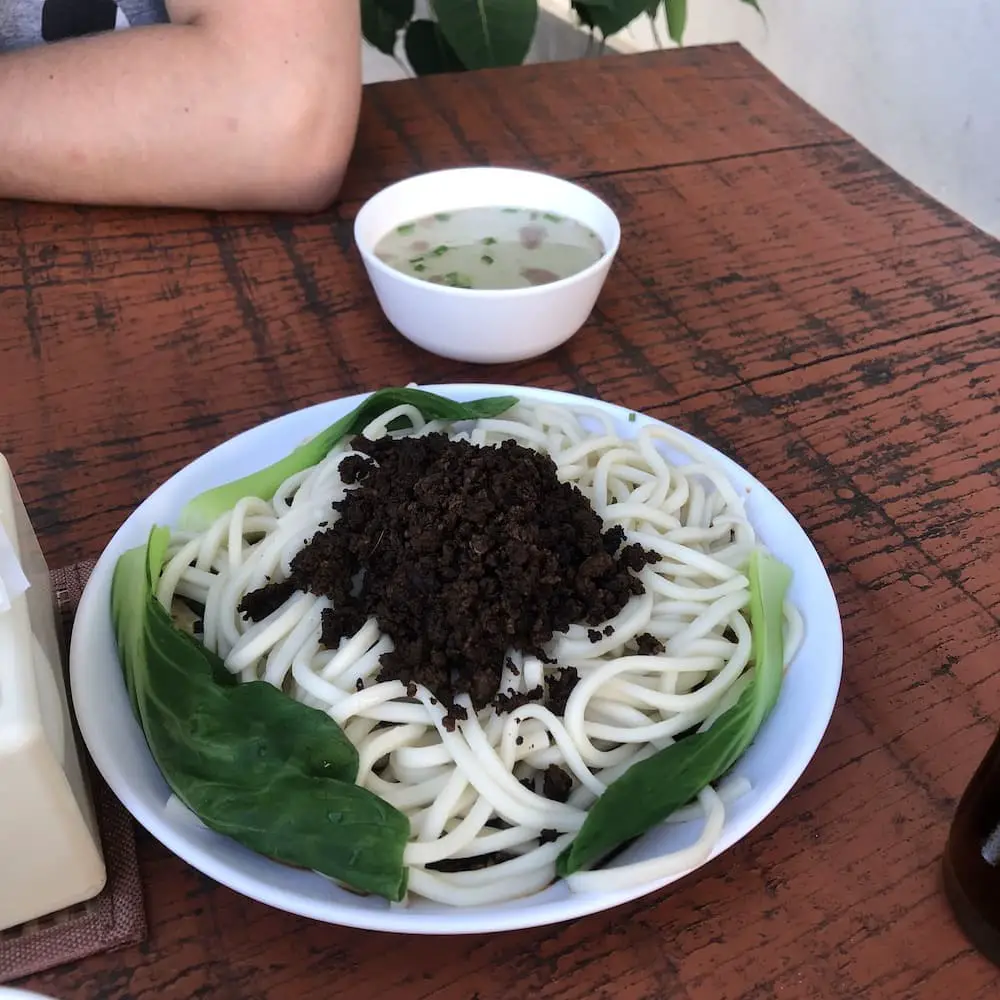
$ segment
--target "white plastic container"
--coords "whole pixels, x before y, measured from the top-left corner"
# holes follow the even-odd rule
[[[73,735],[48,570],[5,458],[0,454],[0,931],[92,898],[103,888],[106,876],[94,812]]]
[[[383,189],[362,206],[355,220],[354,237],[376,296],[389,322],[405,337],[422,348],[447,358],[490,364],[518,361],[541,355],[570,339],[590,316],[620,245],[620,222],[610,207],[594,194],[573,183],[543,173],[496,167],[469,167],[419,174]],[[583,223],[600,237],[606,252],[596,263],[564,279],[529,288],[503,289],[466,289],[430,283],[393,269],[375,256],[375,246],[392,228],[424,215],[492,205],[507,205],[556,213]]]

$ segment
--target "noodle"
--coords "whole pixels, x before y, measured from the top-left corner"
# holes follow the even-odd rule
[[[247,593],[288,575],[290,561],[315,532],[338,516],[331,506],[349,490],[339,475],[340,462],[354,451],[343,440],[322,462],[282,483],[271,502],[245,498],[201,535],[174,534],[156,595],[167,609],[182,598],[204,606],[203,640],[242,680],[263,680],[333,717],[359,751],[358,783],[406,813],[412,836],[404,855],[411,893],[454,906],[496,903],[539,891],[555,878],[555,860],[583,823],[587,809],[613,780],[684,732],[710,725],[736,698],[749,679],[748,581],[741,569],[757,542],[739,496],[722,471],[671,429],[653,423],[639,427],[633,439],[622,439],[606,414],[561,406],[520,404],[503,416],[456,428],[425,419],[410,405],[388,410],[362,432],[370,438],[443,432],[488,447],[509,439],[552,456],[560,481],[575,483],[607,525],[622,525],[628,540],[659,554],[661,561],[640,571],[645,593],[632,598],[600,634],[579,624],[554,637],[546,651],[553,664],[512,650],[500,689],[523,695],[559,669],[573,666],[580,676],[560,716],[534,702],[500,716],[492,706],[476,714],[466,696],[458,700],[470,717],[449,731],[444,708],[426,687],[376,681],[382,655],[394,647],[373,618],[333,651],[320,644],[320,621],[329,600],[299,591],[259,623],[246,621],[237,608]],[[731,779],[672,816],[672,822],[702,819],[702,829],[693,845],[645,862],[574,874],[566,880],[572,891],[617,890],[684,872],[708,858],[722,831],[726,806],[749,787],[743,779]],[[553,801],[541,793],[542,773],[555,763],[574,779],[568,802]],[[802,620],[790,605],[786,610],[786,663],[802,638]],[[657,639],[663,652],[645,656],[633,652],[635,638],[648,634]],[[667,454],[688,457],[683,465],[667,459]],[[412,425],[389,432],[402,417]],[[461,860],[477,865],[452,871]]]

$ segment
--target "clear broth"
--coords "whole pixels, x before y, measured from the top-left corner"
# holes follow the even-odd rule
[[[494,290],[524,288],[547,284],[577,274],[598,261],[606,251],[601,239],[590,229],[574,219],[553,213],[521,208],[484,206],[428,215],[400,225],[381,238],[373,249],[377,257],[390,267],[418,279],[453,287]]]

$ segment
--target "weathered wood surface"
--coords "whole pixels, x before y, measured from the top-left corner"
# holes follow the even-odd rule
[[[152,488],[205,449],[265,419],[324,398],[406,381],[508,380],[594,394],[675,422],[723,448],[771,486],[808,530],[830,569],[843,611],[846,652],[844,689],[827,737],[797,789],[756,832],[694,877],[638,903],[565,926],[463,941],[404,939],[319,925],[270,910],[207,881],[143,835],[141,852],[152,930],[148,945],[35,977],[28,985],[66,1000],[136,998],[467,1000],[610,998],[617,1000],[847,1000],[991,1000],[1000,994],[1000,974],[966,947],[938,889],[938,861],[952,809],[1000,718],[1000,673],[995,668],[1000,616],[1000,251],[996,243],[923,196],[782,88],[738,48],[723,47],[379,85],[367,91],[355,162],[340,207],[323,216],[295,219],[0,204],[0,436],[53,566],[97,554],[117,525]],[[624,245],[593,319],[566,347],[534,362],[488,369],[448,362],[419,351],[385,327],[351,246],[351,221],[360,201],[386,183],[422,169],[486,162],[539,168],[580,180],[608,199],[623,219]]]

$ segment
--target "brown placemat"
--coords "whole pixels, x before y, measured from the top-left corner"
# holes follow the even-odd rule
[[[137,944],[146,938],[146,920],[136,852],[133,820],[91,766],[90,777],[107,872],[106,886],[96,898],[61,911],[0,932],[0,982],[8,982],[101,952]],[[54,596],[67,637],[84,586],[94,564],[84,562],[51,573]]]

